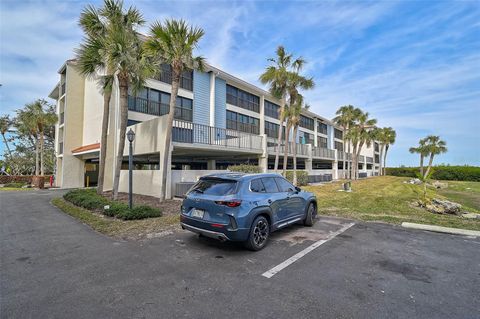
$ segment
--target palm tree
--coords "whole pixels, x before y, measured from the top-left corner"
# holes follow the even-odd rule
[[[17,115],[15,119],[15,126],[19,134],[27,136],[31,143],[34,145],[35,149],[34,153],[35,155],[35,168],[34,173],[37,177],[40,171],[39,156],[39,140],[38,127],[35,119],[32,112],[26,108],[17,110]]]
[[[98,11],[98,15],[95,15],[96,11],[92,11],[81,18],[81,24],[88,25],[93,25],[93,32],[88,31],[84,44],[85,48],[89,47],[92,59],[91,66],[96,66],[104,71],[106,77],[102,78],[104,92],[109,91],[114,79],[118,80],[119,93],[120,97],[119,102],[120,123],[118,144],[115,162],[113,189],[113,198],[117,200],[121,166],[123,159],[128,113],[128,96],[129,86],[134,92],[141,88],[151,72],[151,63],[144,55],[142,43],[136,29],[145,23],[141,13],[135,7],[131,7],[125,12],[123,8],[123,1],[117,0],[105,0],[103,8]],[[95,21],[98,16],[101,23]],[[95,72],[95,67],[89,70]],[[93,21],[85,21],[91,18]],[[105,116],[104,121],[109,118]],[[102,31],[104,27],[107,31]]]
[[[290,105],[286,105],[284,111],[284,115],[286,123],[285,138],[284,156],[283,161],[282,174],[285,178],[288,162],[289,144],[290,136],[290,132],[292,128],[292,124],[291,120],[292,114],[292,107],[290,102]]]
[[[279,46],[276,51],[276,58],[270,58],[267,60],[273,64],[268,66],[263,74],[260,75],[260,80],[262,84],[269,84],[269,91],[272,95],[280,100],[280,125],[278,135],[277,145],[274,168],[275,172],[278,170],[279,157],[283,134],[283,126],[286,116],[285,109],[288,90],[288,75],[292,66],[303,66],[304,60],[300,58],[296,59],[292,62],[292,54],[286,53],[284,46]]]
[[[295,140],[298,133],[298,129],[300,122],[300,118],[303,107],[304,109],[310,106],[304,106],[304,100],[302,95],[298,94],[294,104],[290,106],[291,108],[290,122],[293,129],[293,135]],[[297,144],[294,140],[293,147],[293,178],[292,183],[297,187]]]
[[[430,156],[427,170],[426,171],[424,177],[428,177],[433,163],[434,156],[442,153],[446,153],[447,151],[446,142],[440,139],[440,137],[431,135],[432,136],[427,136],[426,141],[426,149],[427,149]]]
[[[428,157],[429,152],[426,146],[427,141],[426,138],[419,140],[419,145],[416,147],[411,147],[409,150],[409,152],[413,154],[414,153],[420,154],[420,169],[419,167],[420,172],[420,176],[424,176],[424,159],[427,155]]]
[[[12,153],[7,140],[6,135],[10,130],[10,128],[12,124],[12,122],[9,116],[7,115],[5,115],[0,117],[0,134],[2,135],[3,141],[7,150],[9,156],[11,157]]]
[[[380,169],[381,175],[385,175],[386,173],[386,161],[387,155],[389,148],[389,146],[395,143],[396,137],[396,131],[391,127],[387,127],[382,129],[382,147],[385,147],[385,152],[383,155],[383,171],[382,168],[382,162],[381,160]]]
[[[375,133],[374,128],[378,120],[374,119],[369,119],[369,113],[361,111],[360,109],[356,109],[355,113],[358,114],[354,120],[354,125],[350,130],[348,134],[353,147],[352,158],[352,174],[354,179],[358,179],[358,158],[364,145],[370,145],[374,137]]]
[[[183,20],[177,20],[171,19],[164,22],[165,23],[157,22],[153,23],[150,28],[150,37],[145,43],[145,47],[148,53],[159,61],[170,65],[172,72],[172,88],[169,106],[168,121],[168,125],[165,136],[165,142],[166,148],[163,157],[163,166],[162,183],[163,187],[160,200],[163,201],[166,197],[167,169],[170,151],[171,138],[173,127],[173,122],[179,85],[182,72],[186,69],[193,69],[204,70],[204,58],[200,56],[194,56],[193,52],[198,46],[199,41],[203,37],[204,33],[203,29],[196,27],[189,26],[187,22]]]
[[[103,105],[103,112],[101,132],[100,154],[97,193],[102,195],[103,191],[105,166],[107,148],[107,141],[110,103],[114,78],[113,69],[106,69],[109,51],[108,43],[112,43],[112,32],[116,30],[113,26],[119,25],[128,30],[132,30],[138,22],[139,13],[134,9],[129,9],[124,16],[121,2],[106,0],[103,7],[97,10],[96,8],[90,5],[86,6],[80,16],[79,23],[85,34],[84,41],[76,51],[77,63],[80,73],[88,77],[96,79],[100,87],[104,98]]]
[[[336,116],[333,120],[336,125],[340,126],[343,130],[342,141],[343,139],[343,164],[344,178],[349,178],[348,169],[346,172],[347,154],[347,147],[346,143],[348,142],[348,154],[350,154],[350,148],[351,144],[349,140],[347,139],[349,130],[353,125],[355,117],[356,119],[357,113],[356,115],[358,109],[351,105],[346,105],[340,107],[336,112]]]

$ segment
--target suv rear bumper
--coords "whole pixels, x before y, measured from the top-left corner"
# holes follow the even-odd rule
[[[226,225],[222,228],[213,227],[212,223],[189,217],[181,214],[181,227],[192,232],[223,241],[247,241],[249,233],[249,229],[245,229],[241,228],[231,229],[231,225]]]

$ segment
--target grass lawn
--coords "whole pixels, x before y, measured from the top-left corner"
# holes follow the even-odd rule
[[[149,234],[153,234],[161,232],[175,225],[179,224],[179,214],[167,214],[161,217],[138,220],[130,220],[126,221],[105,216],[76,206],[66,201],[62,198],[56,198],[52,200],[52,204],[59,208],[66,213],[90,226],[95,230],[106,235],[126,239],[143,239]]]
[[[32,190],[32,188],[25,188],[9,187],[0,187],[0,191],[25,191]]]
[[[303,189],[316,193],[320,214],[337,216],[368,221],[379,221],[397,224],[404,222],[410,222],[476,230],[480,230],[480,220],[470,220],[458,216],[434,214],[413,206],[412,202],[419,198],[422,191],[422,186],[402,183],[409,178],[386,176],[367,179],[352,182],[352,193],[338,191],[341,187],[341,182],[334,182],[329,184],[314,186],[307,186]],[[453,201],[457,201],[463,205],[465,210],[472,212],[480,212],[480,183],[470,182],[449,182],[449,188],[442,190],[428,189],[428,197],[444,197]]]

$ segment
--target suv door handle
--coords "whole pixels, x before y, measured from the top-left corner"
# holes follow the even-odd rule
[[[272,200],[270,199],[268,199],[268,203],[271,204],[272,202]]]

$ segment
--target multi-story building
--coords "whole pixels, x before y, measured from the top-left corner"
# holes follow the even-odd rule
[[[171,72],[168,66],[164,66],[159,77],[147,80],[144,89],[128,96],[128,126],[135,131],[134,150],[134,193],[159,196],[161,187],[161,171],[168,169],[167,192],[172,197],[184,183],[194,182],[204,174],[226,169],[229,165],[247,163],[258,165],[264,172],[273,169],[277,145],[276,140],[279,128],[279,101],[263,90],[212,66],[207,65],[205,72],[187,71],[182,75],[176,106],[170,158],[170,164],[166,169],[160,159],[165,149],[164,138],[171,88]],[[56,185],[65,188],[89,186],[95,185],[97,180],[103,106],[103,96],[95,79],[83,76],[77,71],[75,60],[69,60],[59,70],[60,80],[49,96],[57,101],[59,120],[56,129]],[[295,142],[297,150],[297,168],[308,172],[312,181],[324,181],[343,177],[343,151],[342,130],[327,119],[308,110],[303,110],[297,137],[290,133],[289,150],[290,156]],[[114,161],[119,135],[119,95],[118,86],[114,86],[110,106],[105,182],[105,189],[111,189],[113,183]],[[362,177],[375,175],[378,170],[378,144],[362,149],[359,166]],[[128,147],[125,147],[125,159],[120,178],[120,191],[127,191],[127,157]],[[292,169],[291,157],[286,168]],[[280,167],[284,164],[281,156]],[[280,154],[284,152],[282,144]]]

